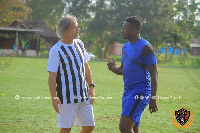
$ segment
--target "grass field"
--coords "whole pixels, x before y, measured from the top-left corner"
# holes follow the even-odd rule
[[[44,58],[35,58],[15,57],[10,60],[10,64],[5,66],[0,71],[0,133],[55,133],[59,132],[59,128],[57,126],[57,119],[56,114],[52,107],[50,97],[47,81],[48,77],[46,70],[48,60]],[[196,67],[190,67],[181,65],[163,64],[158,64],[159,74],[158,98],[157,100],[159,111],[151,115],[146,108],[143,114],[141,120],[140,133],[199,133],[200,131],[200,75],[200,68]],[[90,61],[89,64],[92,70],[94,82],[96,83],[96,97],[94,105],[94,111],[96,127],[95,128],[94,133],[119,133],[118,127],[121,111],[121,100],[123,88],[122,76],[113,75],[107,68],[107,61]],[[171,115],[172,111],[176,111],[182,107],[190,111],[194,111],[194,120],[191,126],[186,129],[179,129],[172,124]],[[72,133],[78,133],[81,127],[73,127]],[[4,60],[1,56],[0,60]],[[119,62],[117,62],[118,66]]]

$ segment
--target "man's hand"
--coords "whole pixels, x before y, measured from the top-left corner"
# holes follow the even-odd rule
[[[91,86],[88,92],[88,95],[90,99],[90,104],[93,105],[95,96],[95,88],[92,86]]]
[[[149,110],[151,114],[158,111],[156,99],[150,99],[149,106]]]
[[[52,105],[55,111],[59,114],[60,114],[60,112],[58,106],[59,104],[61,107],[61,102],[59,98],[60,97],[53,97],[52,100]]]
[[[115,62],[111,61],[113,62],[108,62],[107,65],[109,70],[112,71],[115,69],[116,69],[116,65]]]

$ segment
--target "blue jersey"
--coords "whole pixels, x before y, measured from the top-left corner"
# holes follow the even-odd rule
[[[124,90],[124,95],[126,95],[126,93],[137,94],[151,94],[151,87],[150,78],[150,74],[148,70],[147,66],[153,65],[157,63],[156,55],[153,51],[152,45],[147,41],[144,39],[142,38],[136,42],[131,44],[130,42],[124,44],[123,48],[122,49],[122,56],[123,70]]]

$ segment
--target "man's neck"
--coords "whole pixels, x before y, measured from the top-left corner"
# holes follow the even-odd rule
[[[129,40],[130,43],[134,43],[141,39],[140,35],[136,36],[130,39]]]
[[[62,40],[61,38],[61,42],[65,44],[69,44],[68,45],[73,43],[73,39],[67,39],[63,38]]]

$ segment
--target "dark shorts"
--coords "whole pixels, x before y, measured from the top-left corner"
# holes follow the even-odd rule
[[[135,123],[137,127],[138,126],[140,125],[140,119],[142,114],[146,107],[149,103],[150,99],[150,96],[138,95],[133,95],[129,96],[126,96],[122,98],[122,112],[121,116],[126,116],[130,117]]]

